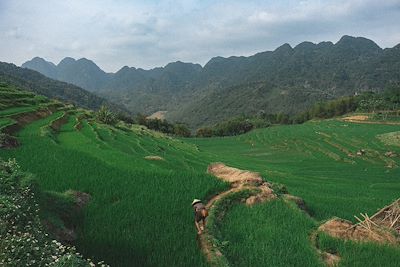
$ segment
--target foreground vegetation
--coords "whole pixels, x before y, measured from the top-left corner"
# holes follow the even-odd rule
[[[49,209],[49,205],[40,207],[41,199],[45,198],[45,193],[40,191],[31,175],[23,172],[15,160],[4,161],[0,160],[0,243],[0,266],[66,266],[87,267],[94,263],[85,260],[76,251],[74,247],[66,246],[55,240],[51,239],[44,229],[39,215]],[[53,197],[51,201],[57,201]]]

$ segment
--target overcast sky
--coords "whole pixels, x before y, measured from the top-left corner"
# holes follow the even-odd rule
[[[181,0],[175,1],[149,0],[145,1],[123,0],[70,0],[0,0],[0,61],[11,62],[19,65],[35,56],[39,56],[57,64],[63,58],[67,56],[78,58],[85,57],[94,61],[104,70],[113,72],[125,65],[146,68],[161,66],[177,60],[204,64],[213,56],[249,55],[259,52],[274,49],[284,43],[288,43],[294,46],[305,40],[314,42],[327,41],[337,42],[342,35],[362,36],[373,40],[382,47],[392,47],[400,42],[400,0],[351,0],[323,1],[311,0],[307,1],[237,0]]]

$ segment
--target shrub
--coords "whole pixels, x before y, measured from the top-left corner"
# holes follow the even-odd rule
[[[199,137],[225,136],[230,136],[243,134],[255,128],[255,124],[261,127],[265,127],[269,126],[269,123],[258,118],[253,118],[251,119],[243,117],[238,117],[236,118],[230,119],[226,121],[219,123],[212,127],[207,127],[199,128],[196,132],[196,136]]]
[[[178,136],[186,137],[190,137],[191,136],[191,132],[187,126],[187,125],[179,123],[178,123],[174,125],[174,134]]]
[[[116,116],[117,120],[122,121],[126,122],[124,123],[134,124],[135,122],[135,120],[130,116],[128,114],[119,112]]]
[[[204,128],[199,128],[196,133],[196,136],[199,137],[212,137],[214,134],[213,129],[212,129],[208,127],[202,127]]]
[[[272,186],[272,188],[275,194],[280,195],[284,194],[288,194],[288,191],[285,185],[277,183],[273,183]]]
[[[101,106],[100,110],[96,113],[96,119],[100,122],[105,124],[114,125],[117,121],[117,119],[114,113],[110,111],[108,107],[105,106]]]
[[[169,121],[159,119],[157,118],[153,119],[149,119],[140,114],[139,113],[137,120],[140,125],[143,125],[152,130],[162,132],[162,133],[175,135],[177,136],[188,137],[192,134],[186,124],[180,123],[173,124],[168,122]]]

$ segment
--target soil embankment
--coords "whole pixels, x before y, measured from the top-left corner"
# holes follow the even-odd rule
[[[376,124],[393,125],[400,125],[400,122],[384,121],[380,121],[368,120],[370,119],[369,116],[365,115],[353,115],[355,116],[350,116],[342,118],[341,120],[347,122],[355,123],[368,124]]]
[[[32,122],[46,117],[52,114],[52,111],[49,109],[44,109],[38,111],[20,114],[13,116],[12,115],[12,119],[16,121],[16,123],[4,128],[3,132],[8,134],[10,135],[14,134],[20,130],[26,125]]]
[[[263,180],[259,173],[239,169],[227,166],[222,163],[214,163],[208,166],[207,172],[215,176],[220,179],[230,183],[231,187],[230,189],[219,194],[210,199],[206,204],[206,208],[210,211],[213,209],[216,203],[231,194],[246,190],[254,190],[255,193],[246,199],[245,200],[246,205],[250,206],[259,203],[278,198],[271,188],[271,185]],[[199,236],[199,240],[201,248],[208,261],[212,264],[214,260],[223,257],[221,251],[213,245],[212,240],[215,240],[207,230],[207,221],[206,224],[206,230]]]

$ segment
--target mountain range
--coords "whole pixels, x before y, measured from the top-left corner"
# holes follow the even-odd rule
[[[165,109],[167,119],[187,123],[193,128],[212,124],[227,118],[243,114],[254,114],[261,111],[268,113],[283,113],[292,114],[303,110],[320,101],[365,91],[382,91],[388,86],[400,83],[400,45],[390,48],[383,49],[371,40],[361,37],[343,36],[337,43],[323,42],[316,44],[309,42],[303,42],[294,47],[285,44],[272,51],[267,51],[247,57],[215,57],[203,66],[198,64],[178,62],[169,63],[165,66],[147,70],[125,66],[115,73],[107,73],[100,69],[94,62],[87,59],[79,59],[65,58],[57,65],[37,57],[23,64],[22,67],[35,70],[51,78],[74,84],[115,102],[123,104],[130,111],[148,114]]]
[[[55,80],[47,77],[39,72],[33,70],[22,68],[10,63],[0,62],[0,81],[16,87],[23,90],[35,92],[37,94],[43,95],[52,98],[57,98],[74,104],[78,106],[95,110],[100,108],[103,105],[109,106],[113,111],[117,112],[128,113],[127,110],[114,104],[107,100],[72,84]]]

